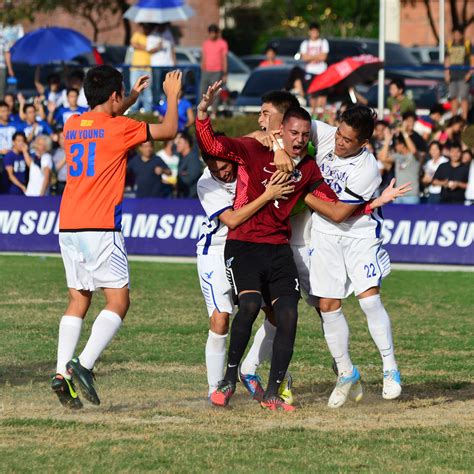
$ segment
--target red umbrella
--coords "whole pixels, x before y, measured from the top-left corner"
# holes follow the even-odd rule
[[[314,93],[337,86],[338,89],[344,89],[373,79],[379,69],[383,68],[383,62],[376,57],[371,55],[359,55],[361,56],[350,57],[332,65],[324,72],[313,79],[307,91],[309,94]]]

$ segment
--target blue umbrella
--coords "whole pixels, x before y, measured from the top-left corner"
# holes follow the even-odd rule
[[[30,32],[16,42],[11,49],[11,58],[13,62],[19,62],[34,65],[46,64],[55,61],[67,61],[81,54],[92,51],[92,45],[89,39],[72,29],[55,27],[49,27],[43,28]]]
[[[136,4],[130,8],[125,12],[124,17],[136,23],[163,23],[175,21],[186,20],[195,14],[194,10],[185,3],[185,0],[139,0]]]

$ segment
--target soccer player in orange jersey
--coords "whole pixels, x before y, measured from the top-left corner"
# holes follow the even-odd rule
[[[174,71],[167,74],[163,86],[168,105],[167,114],[161,124],[149,124],[131,119],[121,115],[137,98],[141,90],[148,86],[148,76],[142,76],[135,85],[130,96],[124,97],[123,75],[111,66],[102,65],[92,68],[86,75],[84,89],[91,111],[71,117],[64,126],[65,149],[68,174],[60,209],[59,239],[69,292],[69,304],[60,322],[56,374],[52,382],[52,388],[63,405],[70,408],[81,408],[82,404],[77,395],[71,377],[77,381],[85,398],[97,406],[100,401],[94,386],[93,368],[96,361],[121,326],[129,306],[129,273],[127,256],[121,229],[121,210],[125,180],[127,151],[139,144],[151,140],[172,140],[177,133],[178,121],[177,103],[181,85],[181,71]],[[103,289],[107,305],[96,318],[86,345],[79,357],[73,358],[81,330],[82,322],[90,305],[93,291]]]

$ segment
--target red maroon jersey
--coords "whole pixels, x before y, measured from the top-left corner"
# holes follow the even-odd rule
[[[287,244],[291,236],[291,230],[289,219],[291,211],[300,197],[317,188],[333,200],[337,200],[336,194],[325,184],[318,166],[313,157],[307,156],[298,163],[292,174],[291,182],[295,187],[294,192],[282,199],[270,202],[250,218],[233,230],[229,229],[228,239],[258,243]],[[241,207],[247,203],[253,201],[265,191],[265,187],[272,175],[276,170],[275,166],[270,164],[274,158],[274,153],[254,139],[246,137],[238,138],[230,138],[222,136],[215,136],[209,119],[201,121],[196,119],[196,134],[200,148],[205,152],[213,156],[237,162],[239,167],[236,196],[234,203],[235,208]]]

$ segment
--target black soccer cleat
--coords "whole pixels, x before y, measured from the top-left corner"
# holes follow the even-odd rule
[[[72,381],[67,379],[61,374],[56,374],[52,380],[51,386],[52,390],[56,393],[61,404],[65,407],[71,409],[81,409],[83,405],[77,393],[74,385]]]
[[[86,368],[81,365],[79,359],[76,357],[67,363],[66,366],[68,373],[76,379],[83,395],[89,402],[95,405],[100,405],[100,400],[94,386],[94,382],[95,378],[93,371]]]

